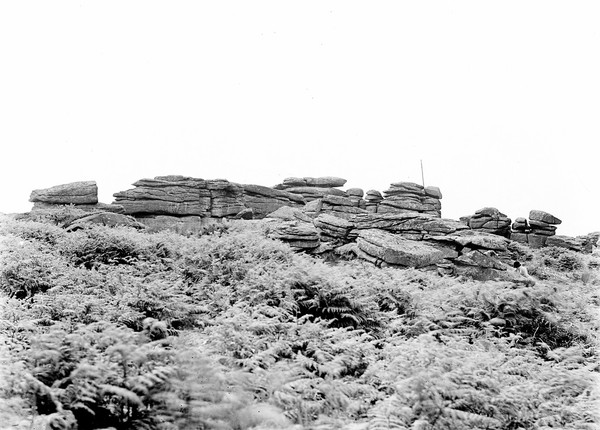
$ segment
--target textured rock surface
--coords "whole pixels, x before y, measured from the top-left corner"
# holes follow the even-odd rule
[[[282,241],[297,249],[313,249],[318,247],[320,243],[318,230],[311,224],[297,221],[283,221],[273,225],[269,237]]]
[[[88,225],[94,224],[112,227],[121,226],[132,227],[138,229],[143,229],[147,227],[130,216],[109,212],[102,212],[98,213],[95,213],[78,219],[72,222],[66,229],[68,231],[72,231],[84,228]]]
[[[576,238],[560,235],[556,235],[547,238],[546,242],[546,246],[552,246],[569,249],[580,252],[584,252],[584,240],[581,238]]]
[[[506,237],[510,236],[511,219],[497,209],[492,207],[486,207],[476,211],[474,215],[462,218],[466,221],[468,226],[472,229],[481,231]]]
[[[371,213],[357,214],[349,220],[351,221],[358,230],[371,229],[380,229],[403,235],[412,238],[423,239],[426,234],[433,235],[447,234],[462,230],[468,229],[468,227],[458,221],[438,218],[434,216],[426,214],[414,212],[407,212],[403,213]]]
[[[95,181],[82,181],[54,186],[46,189],[33,190],[28,201],[33,202],[41,202],[55,204],[68,204],[81,205],[86,204],[91,205],[98,203],[98,189]]]
[[[207,181],[195,178],[174,175],[172,176],[159,176],[153,179],[143,179],[134,183],[136,188],[112,194],[115,198],[115,203],[123,206],[126,214],[152,214],[186,216],[192,215],[209,216],[211,207],[211,194],[207,187]]]
[[[531,210],[529,214],[529,220],[540,221],[549,224],[553,225],[557,225],[562,223],[562,221],[556,217],[546,212],[539,210]]]
[[[312,218],[306,214],[303,210],[295,207],[284,206],[267,215],[267,218],[277,219],[284,220],[288,221],[297,220],[309,223],[312,222]]]
[[[345,242],[351,239],[355,239],[355,236],[351,235],[351,231],[353,230],[353,225],[349,222],[342,218],[324,213],[321,214],[313,220],[313,224],[319,231],[321,240],[328,241],[335,240]]]
[[[394,234],[379,230],[364,230],[359,233],[357,240],[358,248],[368,257],[374,258],[391,265],[418,268],[433,265],[444,258],[444,253],[436,248],[421,242],[406,239]]]
[[[392,183],[388,190],[384,191],[385,198],[378,204],[377,213],[403,212],[410,211],[425,213],[435,216],[441,217],[441,193],[437,187],[429,187],[426,189],[421,185],[409,182],[401,182],[397,183]]]
[[[252,209],[255,218],[262,218],[271,213],[284,206],[292,207],[295,206],[300,207],[304,206],[305,202],[302,196],[285,191],[257,185],[243,185],[244,198],[243,200],[246,206]]]
[[[320,212],[329,213],[338,217],[346,219],[349,219],[356,214],[367,213],[365,209],[361,209],[350,197],[333,196],[329,195],[330,196],[324,196],[321,200],[321,207]]]

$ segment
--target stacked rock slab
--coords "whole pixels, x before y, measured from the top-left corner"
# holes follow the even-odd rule
[[[114,194],[117,203],[124,207],[125,213],[133,215],[154,228],[159,230],[161,225],[167,229],[179,231],[190,231],[205,228],[207,222],[202,218],[261,218],[283,206],[304,206],[304,199],[299,195],[258,185],[242,185],[222,179],[208,180],[190,177],[172,175],[139,180],[133,184],[135,188]]]
[[[356,242],[360,251],[359,256],[378,265],[384,264],[392,266],[411,267],[420,268],[434,265],[444,258],[444,253],[438,249],[425,243],[403,238],[401,236],[384,231],[375,229],[361,230]]]
[[[272,187],[277,190],[284,190],[288,192],[302,196],[307,202],[330,195],[348,197],[347,193],[339,188],[343,186],[347,181],[344,179],[337,177],[319,177],[315,178],[311,177],[298,178],[292,177],[290,178],[286,178],[282,183]]]
[[[438,236],[450,234],[462,230],[468,230],[467,226],[457,221],[448,219],[443,219],[429,214],[414,212],[401,212],[397,213],[370,213],[358,214],[349,220],[358,230],[375,229],[384,230],[402,236],[403,238],[415,240],[423,240],[430,236]]]
[[[378,204],[377,213],[383,213],[416,212],[428,214],[439,217],[441,217],[441,201],[442,195],[438,187],[424,187],[421,185],[409,182],[401,182],[397,183],[392,183],[389,189],[384,192],[384,199]]]
[[[382,195],[379,191],[375,190],[368,190],[364,198],[365,202],[365,208],[368,212],[373,213],[377,213],[377,211],[379,204],[383,199]]]
[[[529,220],[522,218],[517,218],[512,226],[512,231],[510,236],[511,240],[527,244],[534,248],[539,248],[548,245],[548,239],[556,234],[557,227],[555,227],[563,221],[546,212],[538,210],[531,210],[529,214]],[[574,246],[574,242],[570,241],[560,240],[550,241],[555,244],[549,246],[558,246],[556,244],[562,244],[567,248]]]
[[[269,214],[284,206],[291,207],[304,207],[305,201],[303,197],[286,191],[273,189],[268,187],[256,185],[243,185],[245,207],[252,209],[254,218],[263,218]]]
[[[32,210],[37,211],[56,209],[59,206],[72,205],[76,208],[88,212],[103,212],[124,213],[124,208],[119,205],[112,205],[98,202],[98,188],[95,181],[81,181],[54,186],[46,189],[40,189],[32,191],[29,201],[34,203]]]
[[[310,223],[299,221],[282,221],[274,225],[268,236],[286,243],[296,250],[310,250],[319,247],[320,242],[319,237],[319,231]]]
[[[346,243],[356,239],[356,234],[353,232],[354,228],[353,224],[342,218],[328,214],[321,214],[313,220],[313,224],[319,231],[321,241],[330,242]]]
[[[348,197],[352,202],[355,207],[357,207],[361,209],[366,209],[366,201],[363,199],[364,195],[364,191],[360,188],[351,188],[346,190]]]
[[[356,214],[367,213],[365,209],[359,207],[359,202],[348,197],[330,195],[326,195],[321,199],[321,205],[319,213],[329,213],[337,217],[345,219],[349,219]]]
[[[477,210],[474,215],[461,218],[461,221],[467,224],[471,229],[487,233],[499,235],[505,237],[510,237],[510,233],[511,219],[497,209],[492,207],[488,207]]]

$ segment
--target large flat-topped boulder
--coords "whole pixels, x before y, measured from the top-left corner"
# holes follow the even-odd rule
[[[344,186],[347,180],[342,178],[331,176],[325,176],[323,177],[304,177],[300,178],[296,177],[292,177],[284,179],[283,183],[273,187],[283,189],[293,187],[318,187],[331,188],[340,187]]]
[[[419,268],[433,265],[444,259],[444,252],[434,247],[421,242],[406,239],[394,234],[379,230],[364,230],[359,232],[357,243],[359,250],[364,253],[363,258],[370,260],[376,259],[391,265],[398,266]]]
[[[54,204],[69,204],[80,205],[87,204],[89,205],[98,203],[98,188],[95,181],[80,181],[59,185],[44,189],[33,190],[28,201],[33,202],[40,202]]]
[[[449,234],[469,228],[456,220],[438,218],[429,214],[414,212],[405,212],[403,213],[368,213],[358,214],[349,219],[358,230],[371,229],[379,229],[410,236],[422,238],[425,234],[434,235]]]
[[[285,191],[299,195],[303,197],[307,201],[323,198],[325,196],[331,196],[329,195],[347,197],[347,193],[342,190],[335,188],[312,187],[306,186],[302,186],[300,187],[296,187],[286,188]]]
[[[562,223],[562,221],[556,217],[546,212],[539,210],[531,210],[529,214],[529,219],[535,221],[540,221],[552,225],[557,225]]]
[[[489,233],[467,229],[465,230],[459,230],[453,233],[442,236],[426,236],[424,239],[455,244],[460,248],[467,247],[474,249],[480,249],[496,251],[506,251],[510,242],[507,238]]]

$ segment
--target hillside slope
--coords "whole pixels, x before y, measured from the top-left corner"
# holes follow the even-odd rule
[[[133,229],[96,226],[68,233],[52,223],[0,219],[0,282],[1,306],[0,419],[11,428],[94,429],[243,429],[247,428],[450,429],[599,429],[598,356],[600,257],[552,247],[528,251],[527,264],[538,283],[530,289],[507,281],[478,282],[462,277],[445,277],[412,269],[379,268],[360,260],[328,261],[293,252],[287,245],[268,238],[263,222],[232,222],[199,236],[139,232]]]

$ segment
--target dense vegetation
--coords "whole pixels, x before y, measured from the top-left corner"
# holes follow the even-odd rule
[[[36,221],[2,218],[0,230],[0,427],[20,429],[244,429],[248,428],[377,429],[593,429],[598,428],[598,324],[600,256],[579,254],[555,248],[527,252],[529,270],[540,280],[532,289],[508,282],[479,282],[418,271],[378,268],[360,261],[328,261],[292,252],[287,245],[266,238],[264,223],[240,222],[193,238],[167,233],[148,234],[130,229],[99,226],[67,233],[56,218]]]

